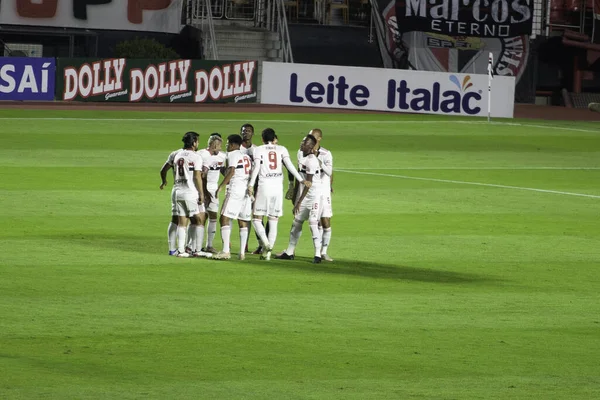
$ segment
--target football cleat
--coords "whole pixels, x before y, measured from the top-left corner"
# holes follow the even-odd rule
[[[219,253],[218,252],[215,248],[211,246],[212,247],[207,247],[202,249],[203,252],[217,254],[215,253]]]
[[[275,256],[276,259],[289,260],[294,260],[295,256],[292,254],[293,255],[289,255],[285,252],[284,252],[280,254]]]
[[[263,248],[262,246],[259,246],[256,250],[251,253],[255,255],[262,254]]]
[[[228,260],[232,257],[231,256],[229,252],[223,252],[221,251],[213,256],[212,258],[218,260]]]
[[[176,256],[179,258],[188,258],[190,257],[190,253],[185,252],[181,252],[177,251]]]
[[[208,252],[202,251],[197,251],[191,254],[195,257],[199,257],[212,258],[213,254]]]
[[[321,257],[321,259],[326,261],[331,262],[335,260],[330,257],[330,256],[326,254],[322,254]]]
[[[169,256],[176,256],[177,254],[177,250],[170,250],[169,252]]]
[[[269,261],[271,257],[272,248],[271,250],[268,246],[264,246],[263,249],[260,259]]]
[[[241,261],[245,260],[245,253],[240,253],[238,257],[239,260]]]
[[[316,264],[321,263],[321,259],[322,261],[321,257],[315,256],[312,262],[312,263]]]

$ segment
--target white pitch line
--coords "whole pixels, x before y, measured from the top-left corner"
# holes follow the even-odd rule
[[[479,125],[506,126],[517,126],[542,129],[548,129],[592,133],[600,133],[600,125],[598,130],[592,129],[574,128],[551,125],[528,124],[512,122],[502,122],[496,121],[489,123],[485,121],[445,120],[340,120],[322,120],[318,121],[310,120],[291,120],[269,119],[250,119],[243,122],[274,123],[298,123],[327,124],[331,123],[338,124],[342,123],[351,124],[456,124]],[[0,117],[0,120],[25,120],[30,121],[34,120],[51,121],[106,121],[137,122],[223,122],[232,122],[232,119],[200,118],[83,118],[61,117],[39,117],[35,118],[19,117]]]
[[[462,181],[431,178],[416,177],[400,175],[364,172],[341,169],[336,169],[335,171],[357,174],[366,175],[399,178],[401,179],[418,180],[436,182],[470,185],[508,189],[512,189],[537,192],[557,194],[581,197],[600,199],[600,195],[594,195],[578,193],[559,191],[542,189],[523,187],[504,185]]]
[[[367,170],[365,171],[380,170],[560,170],[600,170],[600,167],[543,167],[545,166],[537,167],[445,167],[441,166],[439,167],[405,167],[371,168],[367,167],[347,168],[342,168],[342,170],[353,171],[360,171]]]

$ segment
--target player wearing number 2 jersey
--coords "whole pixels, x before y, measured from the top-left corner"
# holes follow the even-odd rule
[[[303,180],[290,159],[288,150],[283,146],[273,143],[276,137],[274,129],[266,128],[262,133],[263,145],[257,147],[254,153],[254,164],[248,188],[250,195],[254,190],[254,185],[258,178],[258,186],[255,198],[253,214],[253,227],[259,236],[263,246],[263,258],[269,260],[277,235],[277,226],[279,217],[283,215],[282,209],[283,197],[283,165],[293,174],[295,178],[310,186],[310,183]],[[268,238],[261,221],[263,216],[268,216],[269,232]]]

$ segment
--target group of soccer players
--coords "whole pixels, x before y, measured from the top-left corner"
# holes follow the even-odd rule
[[[169,255],[180,257],[209,257],[226,260],[231,258],[230,237],[234,219],[238,221],[240,240],[239,260],[245,260],[250,226],[254,228],[260,247],[253,253],[261,255],[261,259],[269,260],[277,238],[279,218],[283,215],[284,181],[283,165],[287,169],[289,184],[285,198],[292,201],[294,219],[287,248],[274,258],[290,260],[294,259],[295,249],[302,232],[303,223],[308,220],[315,252],[313,263],[319,263],[323,260],[333,261],[327,253],[331,235],[331,204],[333,161],[331,153],[319,145],[323,135],[321,129],[312,129],[302,140],[297,155],[297,168],[293,163],[287,149],[279,144],[274,130],[268,127],[262,131],[262,145],[253,145],[254,126],[244,123],[239,133],[226,137],[226,153],[222,151],[223,139],[219,133],[210,134],[206,149],[199,149],[199,135],[195,132],[187,132],[182,138],[183,148],[171,152],[160,172],[162,182],[160,186],[161,191],[167,184],[167,173],[172,168],[174,182],[171,195],[172,207],[172,217],[168,230]],[[219,221],[223,250],[217,251],[213,246],[217,227]],[[223,191],[225,196],[220,208],[219,196]]]

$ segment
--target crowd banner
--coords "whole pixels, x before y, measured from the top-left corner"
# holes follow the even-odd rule
[[[261,103],[269,104],[366,110],[487,117],[487,108],[489,96],[493,96],[490,113],[491,117],[512,118],[514,109],[515,77],[495,76],[488,93],[488,75],[433,72],[388,69],[263,62],[262,69]]]
[[[533,23],[533,0],[491,0],[487,1],[475,0],[395,0],[396,16],[398,28],[403,32],[420,31],[455,36],[486,37],[512,37],[531,34]]]
[[[4,0],[0,9],[0,24],[34,26],[43,26],[82,29],[99,29],[160,32],[169,33],[179,33],[182,27],[181,16],[183,0]]]
[[[8,57],[0,57],[0,100],[35,101],[50,101],[54,99],[55,83],[55,58]]]
[[[158,60],[117,58],[111,59],[57,58],[57,69],[56,99],[66,101],[119,102],[146,102],[191,103],[256,102],[257,94],[257,61],[223,61],[182,59],[178,60]]]

